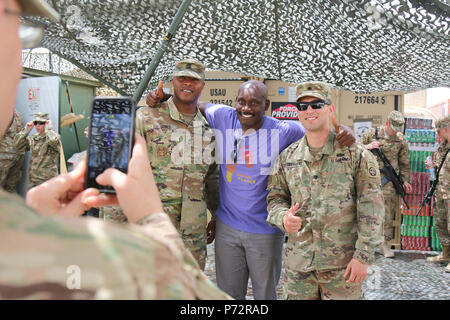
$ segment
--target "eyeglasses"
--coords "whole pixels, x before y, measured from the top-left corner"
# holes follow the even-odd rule
[[[308,106],[311,106],[312,109],[320,109],[324,108],[325,105],[328,105],[328,103],[324,101],[318,100],[317,101],[305,102],[297,102],[297,109],[300,111],[306,111],[308,108]]]
[[[35,21],[21,21],[19,28],[19,37],[21,40],[23,49],[31,49],[39,46],[42,40],[45,28],[45,24]],[[22,16],[22,12],[15,12],[5,8],[4,13],[20,17]]]
[[[42,125],[46,124],[46,122],[44,121],[33,121],[34,125],[39,125],[37,124]]]

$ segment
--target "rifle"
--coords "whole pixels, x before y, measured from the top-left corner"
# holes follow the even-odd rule
[[[393,183],[396,193],[400,195],[407,208],[410,209],[408,202],[406,200],[405,195],[406,193],[403,186],[403,182],[401,178],[397,173],[384,154],[379,148],[374,149],[370,150],[381,159],[384,164],[384,168],[379,171],[386,176],[382,179],[382,186],[383,186],[390,181]],[[378,141],[378,128],[376,128],[375,136]]]
[[[426,204],[431,202],[431,199],[435,191],[439,178],[439,173],[445,161],[447,155],[450,149],[449,148],[446,152],[444,157],[440,165],[436,174],[436,179],[432,181],[430,187],[422,200],[421,205],[417,213],[416,212],[416,217],[418,216],[420,212]]]

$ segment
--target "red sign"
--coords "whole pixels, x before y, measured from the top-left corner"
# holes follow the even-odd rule
[[[29,88],[28,91],[28,100],[31,101],[39,101],[40,99],[40,97],[39,92],[40,88]]]
[[[298,118],[297,109],[295,105],[288,103],[273,102],[272,105],[272,117],[283,120],[298,120]]]

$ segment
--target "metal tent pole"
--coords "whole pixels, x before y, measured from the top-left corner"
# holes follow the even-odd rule
[[[142,95],[155,71],[160,62],[163,55],[166,51],[170,42],[178,28],[180,23],[192,0],[183,0],[168,30],[158,49],[144,75],[138,87],[133,96],[133,97],[137,103],[141,99]]]

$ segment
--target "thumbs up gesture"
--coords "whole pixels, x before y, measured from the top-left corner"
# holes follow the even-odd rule
[[[290,233],[294,233],[299,231],[302,225],[302,221],[300,217],[295,216],[295,212],[298,208],[300,204],[297,203],[287,211],[283,218],[283,224],[286,231],[286,232]]]
[[[146,99],[146,104],[151,107],[156,107],[160,102],[164,101],[163,82],[161,81],[159,81],[157,89],[152,91],[147,94]]]

